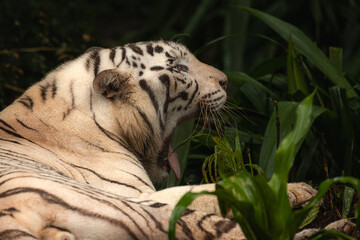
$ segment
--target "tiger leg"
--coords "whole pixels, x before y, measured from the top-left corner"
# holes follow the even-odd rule
[[[129,199],[102,191],[86,184],[80,183],[62,176],[51,176],[40,173],[18,173],[4,174],[0,179],[0,209],[1,213],[0,220],[0,239],[57,239],[66,240],[79,239],[83,240],[88,239],[167,239],[168,224],[173,209],[168,205],[153,201],[142,201],[138,199]],[[210,237],[214,239],[245,239],[238,224],[221,217],[196,211],[187,211],[185,215],[181,217],[177,224],[176,230],[177,238],[182,239],[204,239]]]
[[[287,191],[290,203],[290,205],[294,208],[299,208],[303,207],[317,194],[317,190],[316,190],[309,185],[301,182],[299,183],[291,183],[287,184]]]
[[[187,186],[183,186],[170,188],[159,191],[149,194],[143,194],[141,198],[154,200],[169,204],[171,206],[175,206],[182,196],[187,192],[193,192],[210,191],[210,192],[215,190],[215,184],[203,184],[205,185]],[[293,208],[302,207],[313,197],[316,195],[317,191],[313,188],[307,184],[303,183],[290,183],[287,185],[288,189],[287,191],[289,198],[290,204]],[[205,213],[211,213],[216,214],[220,216],[220,211],[217,200],[216,196],[212,195],[201,195],[193,201],[189,208],[194,210],[201,211]]]

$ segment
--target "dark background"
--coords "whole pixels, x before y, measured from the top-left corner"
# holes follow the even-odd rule
[[[242,37],[232,37],[211,46],[199,56],[201,60],[225,70],[238,70],[249,73],[259,62],[277,55],[282,49],[276,48],[263,39],[252,34],[260,34],[277,39],[279,38],[264,24],[233,7],[237,5],[247,5],[266,12],[297,26],[326,51],[329,46],[344,47],[344,72],[359,81],[360,63],[360,5],[356,0],[294,0],[290,1],[280,0],[275,1],[255,0],[228,0],[189,0],[173,1],[155,0],[149,1],[131,0],[112,0],[94,1],[76,0],[72,1],[62,0],[55,1],[21,0],[19,1],[1,1],[0,6],[0,75],[0,107],[6,106],[26,87],[42,78],[47,72],[61,63],[78,55],[91,46],[111,47],[131,42],[174,38],[184,43],[192,50],[196,50],[213,39],[235,33],[242,33]]]

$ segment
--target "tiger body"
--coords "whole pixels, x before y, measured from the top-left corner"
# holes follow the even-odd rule
[[[200,101],[212,104],[214,111],[222,105],[226,98],[225,88],[226,76],[219,71],[198,61],[184,46],[169,42],[146,42],[110,49],[92,48],[78,58],[64,64],[48,74],[43,80],[31,87],[14,103],[0,113],[0,181],[0,239],[162,239],[167,237],[167,226],[172,207],[183,194],[190,190],[214,189],[211,185],[196,187],[182,187],[156,192],[152,182],[162,181],[166,178],[170,169],[167,159],[172,132],[180,122],[199,113]],[[189,212],[178,225],[177,236],[185,238],[199,238],[212,233],[215,238],[234,232],[241,236],[240,229],[233,222],[211,215],[203,219],[203,230],[196,225],[206,214],[200,212]],[[218,222],[221,232],[213,225]],[[212,230],[208,234],[205,230],[207,226]]]
[[[168,160],[171,136],[176,126],[189,117],[198,116],[201,111],[218,111],[226,100],[226,76],[220,71],[197,60],[184,46],[171,42],[158,41],[137,43],[110,49],[92,48],[79,57],[62,65],[48,74],[43,80],[29,88],[21,97],[0,113],[0,239],[167,239],[168,222],[174,205],[186,191],[214,190],[214,185],[189,186],[177,187],[156,191],[152,182],[162,181],[167,177],[171,168],[179,175],[179,168],[176,160]],[[244,239],[241,229],[233,222],[219,216],[216,198],[204,196],[196,200],[177,223],[176,233],[177,239]],[[294,201],[302,201],[300,197]]]

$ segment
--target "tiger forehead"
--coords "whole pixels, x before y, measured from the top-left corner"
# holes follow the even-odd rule
[[[183,45],[178,43],[162,41],[158,41],[160,42],[149,42],[131,43],[124,46],[128,48],[129,48],[135,53],[138,55],[144,56],[145,55],[149,55],[153,57],[157,55],[158,54],[163,54],[168,58],[181,58],[185,57],[190,53],[188,49]]]

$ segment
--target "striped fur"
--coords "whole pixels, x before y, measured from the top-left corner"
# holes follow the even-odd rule
[[[226,76],[220,71],[197,60],[183,45],[160,41],[136,43],[110,49],[91,48],[78,58],[64,64],[51,72],[41,81],[30,88],[11,105],[0,113],[0,239],[157,239],[166,239],[168,223],[173,206],[184,193],[190,191],[213,190],[215,185],[185,186],[156,191],[152,182],[163,181],[168,175],[170,168],[167,160],[171,137],[175,127],[184,120],[198,115],[203,108],[208,111],[216,111],[226,102]],[[177,223],[177,239],[244,239],[240,229],[234,222],[220,217],[216,199],[205,196],[197,199]],[[294,203],[303,201],[297,194]]]
[[[156,192],[152,182],[161,181],[167,177],[170,169],[167,159],[172,132],[180,122],[199,113],[201,99],[210,97],[209,93],[217,91],[219,109],[226,99],[224,88],[225,75],[219,71],[198,61],[183,45],[161,41],[131,44],[110,49],[92,48],[76,59],[62,65],[50,73],[41,81],[30,88],[17,100],[0,114],[0,239],[163,239],[167,237],[167,226],[172,207],[182,194],[190,190],[213,189],[212,185],[184,187]],[[205,198],[199,202],[213,205],[212,210],[207,212],[189,210],[178,223],[177,235],[181,238],[192,239],[207,238],[212,239],[241,234],[240,229],[234,223],[213,214],[217,209],[213,198]]]

